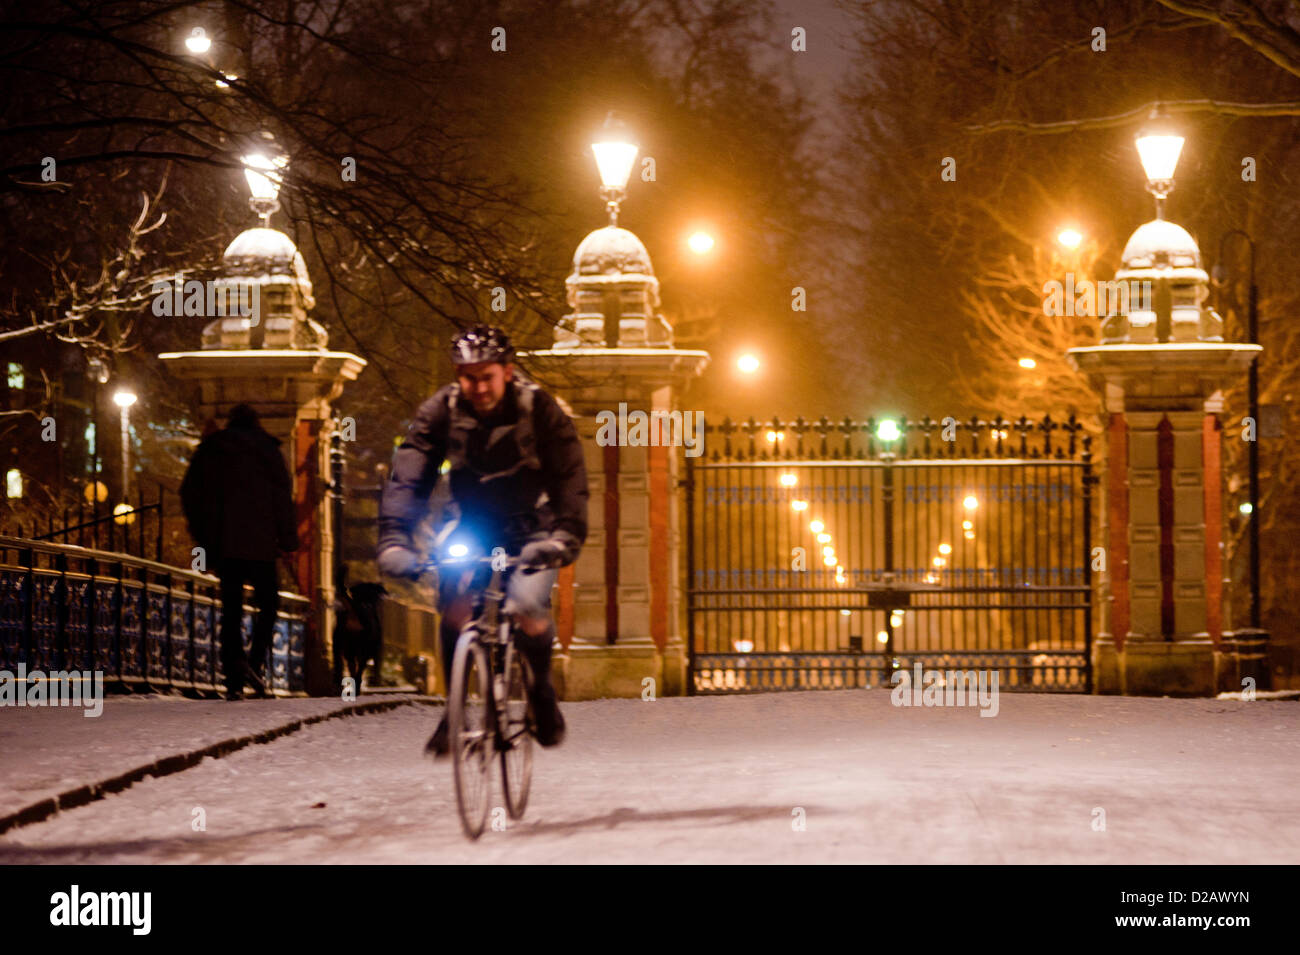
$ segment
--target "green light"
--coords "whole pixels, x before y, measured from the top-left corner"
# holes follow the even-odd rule
[[[1239,512],[1244,515],[1250,515],[1254,509],[1250,502],[1244,502],[1239,505]]]
[[[878,424],[876,434],[877,438],[883,442],[892,442],[901,438],[901,431],[897,422],[891,419],[884,419]]]

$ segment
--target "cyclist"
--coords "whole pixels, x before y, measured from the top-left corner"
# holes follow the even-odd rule
[[[536,678],[532,698],[538,742],[545,747],[560,743],[566,730],[549,673],[555,628],[550,612],[550,594],[560,567],[574,562],[587,534],[588,487],[582,447],[572,421],[551,395],[514,373],[514,351],[504,331],[483,324],[453,338],[451,353],[458,377],[419,406],[404,440],[395,453],[391,476],[384,489],[380,511],[379,567],[391,576],[417,576],[423,563],[412,544],[412,532],[424,515],[444,461],[448,461],[452,502],[460,513],[456,536],[471,536],[483,552],[499,545],[538,572],[510,574],[504,610],[514,613],[522,633],[519,642]],[[439,572],[440,635],[443,667],[448,687],[456,641],[488,576],[479,571]],[[446,713],[425,748],[438,757],[449,753]]]

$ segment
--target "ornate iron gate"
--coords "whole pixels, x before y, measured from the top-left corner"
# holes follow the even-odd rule
[[[689,693],[890,686],[893,672],[919,663],[927,669],[998,670],[1000,689],[1089,691],[1091,682],[1091,442],[1072,415],[1069,420],[899,421],[897,440],[880,440],[877,421],[755,422],[706,426],[705,456],[686,459]]]

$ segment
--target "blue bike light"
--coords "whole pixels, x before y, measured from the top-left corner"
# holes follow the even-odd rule
[[[459,562],[473,559],[481,550],[476,540],[472,537],[462,533],[455,535],[443,545],[444,560],[452,562]]]

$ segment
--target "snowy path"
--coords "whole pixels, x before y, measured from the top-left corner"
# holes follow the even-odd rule
[[[267,732],[294,720],[311,718],[357,705],[334,698],[258,700],[249,699],[236,703],[191,700],[165,695],[108,696],[100,716],[88,718],[80,707],[0,707],[0,817],[79,786],[96,783],[163,758],[198,750],[222,741]],[[363,696],[361,703],[383,698]]]
[[[448,762],[430,763],[418,754],[439,710],[407,705],[383,714],[331,720],[168,777],[143,781],[128,791],[0,836],[0,863],[52,862],[179,863],[721,862],[1294,863],[1300,860],[1300,705],[1295,703],[1002,694],[999,716],[982,719],[975,708],[898,708],[879,690],[721,698],[604,701],[564,704],[570,735],[561,748],[537,752],[532,800],[524,820],[471,844],[459,832]],[[190,828],[196,806],[205,810],[206,832]],[[1105,810],[1106,831],[1093,830],[1094,808]],[[792,827],[798,809],[807,817],[805,831]]]

